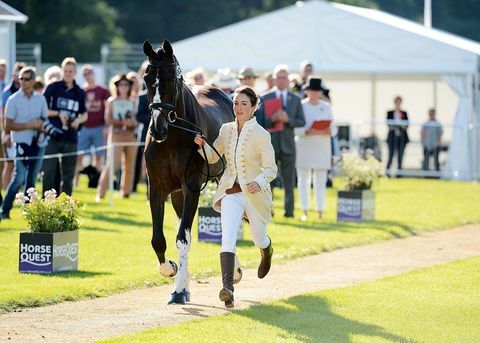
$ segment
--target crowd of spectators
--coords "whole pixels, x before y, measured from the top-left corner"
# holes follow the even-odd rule
[[[138,72],[115,75],[110,81],[108,87],[97,82],[93,66],[87,64],[79,68],[74,57],[66,57],[61,65],[49,67],[41,78],[34,68],[17,61],[9,81],[6,74],[7,66],[5,60],[0,60],[0,79],[2,119],[2,142],[1,157],[13,158],[30,157],[3,162],[2,185],[7,194],[3,206],[2,218],[8,219],[13,195],[23,186],[26,190],[41,176],[43,192],[51,189],[71,195],[82,173],[88,175],[90,187],[97,187],[96,201],[101,201],[105,196],[112,173],[116,179],[116,187],[125,198],[137,190],[138,183],[145,179],[145,163],[143,159],[143,148],[150,119],[150,112],[142,78],[146,67],[145,62]],[[207,84],[218,87],[231,96],[239,86],[250,86],[261,94],[261,107],[256,111],[257,122],[270,132],[279,174],[271,187],[282,186],[285,192],[284,217],[293,217],[295,200],[293,190],[298,179],[300,201],[303,212],[302,220],[306,220],[309,210],[310,188],[313,180],[317,214],[320,219],[325,208],[325,190],[328,172],[332,167],[332,143],[337,132],[333,119],[329,90],[321,79],[315,75],[312,63],[305,61],[300,66],[300,73],[292,74],[287,65],[279,65],[270,72],[260,75],[251,67],[244,67],[235,72],[228,68],[220,68],[211,77],[200,67],[185,73],[185,82],[195,93],[195,88]],[[387,169],[389,169],[396,153],[398,168],[402,168],[403,153],[408,142],[408,114],[401,109],[402,98],[396,97],[394,109],[387,114],[389,131],[387,139],[389,149]],[[435,118],[435,109],[430,109],[428,122],[422,128],[422,140],[425,157],[422,168],[429,169],[429,159],[433,156],[435,169],[439,170],[438,155],[442,130]],[[77,68],[81,73],[85,83],[79,86],[76,82]],[[63,154],[61,158],[42,158],[52,154]],[[106,149],[111,142],[116,144],[114,149]],[[46,116],[42,105],[47,107]],[[110,165],[111,155],[114,162]],[[276,99],[279,107],[275,108]]]

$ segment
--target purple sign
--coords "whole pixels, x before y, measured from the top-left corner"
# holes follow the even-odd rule
[[[222,239],[221,215],[210,207],[199,207],[198,212],[198,240],[200,241],[221,243]],[[237,235],[237,240],[244,240],[244,226],[241,222]]]
[[[26,273],[48,273],[66,271],[78,270],[78,230],[73,231],[50,233],[34,233],[24,232],[20,233],[19,260],[19,271]]]
[[[222,233],[221,226],[221,218],[219,213],[209,207],[200,207],[198,214],[198,241],[215,242],[221,242]]]
[[[52,253],[53,239],[53,234],[41,234],[22,232],[20,236],[19,263],[19,271],[29,273],[52,273],[53,259]]]
[[[337,221],[361,221],[372,220],[374,219],[375,199],[374,192],[370,190],[365,190],[361,191],[338,191]]]

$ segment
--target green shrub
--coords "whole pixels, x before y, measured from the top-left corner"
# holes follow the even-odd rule
[[[79,211],[84,205],[80,202],[75,200],[62,192],[58,197],[54,189],[45,192],[44,199],[40,198],[36,189],[32,187],[27,190],[27,197],[22,193],[16,194],[16,203],[22,204],[22,215],[25,219],[27,223],[27,229],[32,232],[54,232],[71,231],[79,229],[80,225],[78,217]]]
[[[366,160],[355,154],[350,153],[343,155],[342,161],[342,170],[347,180],[347,184],[346,186],[347,190],[364,190],[371,189],[374,182],[384,175],[384,168],[382,164],[372,156],[369,156]]]

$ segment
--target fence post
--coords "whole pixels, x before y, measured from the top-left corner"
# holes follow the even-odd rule
[[[109,45],[107,44],[102,44],[101,47],[101,62],[104,73],[104,84],[108,84],[108,76],[109,74],[107,69],[108,67],[108,59],[110,52]]]
[[[114,189],[114,179],[113,181],[114,173],[114,152],[115,144],[111,142],[108,146],[109,158],[108,157],[109,169],[109,193],[110,205],[110,209],[113,209]]]

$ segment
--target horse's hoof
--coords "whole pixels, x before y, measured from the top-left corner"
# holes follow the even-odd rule
[[[166,277],[173,277],[177,274],[178,268],[177,264],[173,261],[167,259],[164,264],[159,264],[159,270],[160,274]]]
[[[240,282],[242,278],[243,274],[242,270],[239,266],[238,269],[237,267],[234,273],[234,276],[233,283],[236,284]]]
[[[178,266],[177,265],[174,261],[170,260],[167,261],[170,263],[170,264],[173,270],[172,274],[170,274],[170,277],[172,277],[176,275],[178,270]]]
[[[184,288],[182,292],[185,296],[186,302],[190,302],[190,292],[185,289]]]
[[[170,295],[172,296],[170,301],[168,302],[169,306],[171,304],[186,304],[186,295],[183,291],[179,293],[175,291]]]
[[[242,274],[242,270],[240,267],[240,262],[237,255],[235,255],[235,261],[234,272],[234,276],[233,283],[235,284],[241,281],[243,273]]]

